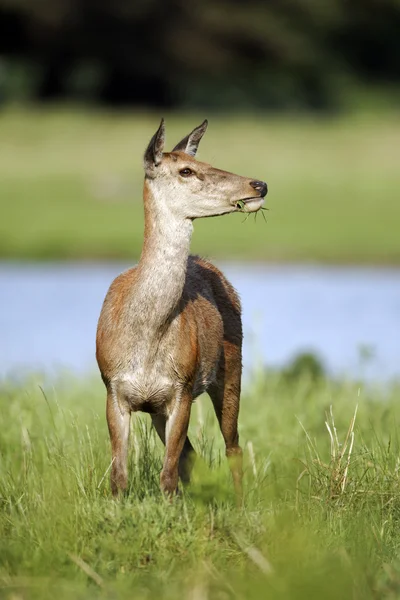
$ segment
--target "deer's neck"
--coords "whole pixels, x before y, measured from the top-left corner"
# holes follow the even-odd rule
[[[156,333],[164,326],[175,309],[182,295],[186,275],[187,263],[193,226],[191,221],[187,219],[176,219],[167,208],[167,202],[163,202],[163,198],[158,197],[156,202],[154,193],[151,189],[150,185],[146,180],[144,190],[145,225],[144,242],[141,256],[138,266],[136,284],[133,290],[130,304],[133,318],[136,322],[146,329],[148,334]]]

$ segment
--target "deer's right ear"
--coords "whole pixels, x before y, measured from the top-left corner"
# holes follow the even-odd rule
[[[164,119],[161,119],[160,125],[158,129],[152,138],[145,152],[144,157],[144,168],[147,174],[151,176],[153,174],[154,176],[154,168],[158,166],[162,161],[165,138],[165,128]]]

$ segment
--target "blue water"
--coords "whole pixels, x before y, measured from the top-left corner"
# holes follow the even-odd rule
[[[296,353],[307,350],[318,353],[331,373],[366,377],[383,381],[400,374],[400,269],[293,266],[220,265],[242,298],[244,330],[244,366],[248,374],[252,365],[266,364],[276,366],[286,364]],[[25,370],[39,370],[52,373],[63,367],[79,373],[96,370],[94,343],[97,320],[103,299],[111,280],[128,265],[118,264],[34,264],[0,263],[0,377]],[[361,356],[366,348],[372,356],[367,362]]]

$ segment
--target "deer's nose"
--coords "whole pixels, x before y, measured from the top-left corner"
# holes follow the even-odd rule
[[[268,191],[268,188],[267,183],[257,180],[253,180],[255,181],[250,182],[250,184],[255,190],[259,192],[261,197],[265,197]]]

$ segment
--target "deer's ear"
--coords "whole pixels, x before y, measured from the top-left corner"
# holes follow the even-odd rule
[[[145,171],[149,174],[153,172],[154,168],[158,166],[162,162],[164,144],[165,140],[165,127],[164,120],[162,118],[158,129],[151,139],[149,144],[145,152],[144,157],[144,165]]]
[[[181,151],[191,156],[195,156],[200,142],[206,130],[209,122],[206,119],[201,125],[197,127],[189,134],[184,138],[174,147],[173,151]]]

